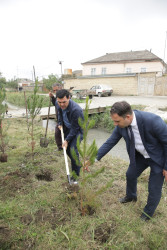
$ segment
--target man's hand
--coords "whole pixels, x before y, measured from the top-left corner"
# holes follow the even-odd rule
[[[53,96],[52,92],[49,92],[49,97],[53,97],[54,95]]]
[[[62,143],[62,148],[66,147],[64,148],[67,150],[68,145],[68,141],[65,140],[63,144]]]
[[[62,127],[62,126],[60,124],[58,127],[60,131]]]
[[[90,172],[89,168],[88,168],[91,164],[89,160],[88,159],[85,163],[85,165],[83,171],[85,171]]]
[[[165,178],[166,183],[167,181],[167,170],[163,170],[163,175]]]

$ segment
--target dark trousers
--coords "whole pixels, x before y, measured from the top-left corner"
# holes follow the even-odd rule
[[[59,128],[58,129],[58,125],[56,125],[55,130],[55,139],[58,149],[62,149],[62,145],[61,132]]]
[[[136,167],[130,165],[126,173],[127,184],[126,191],[126,195],[131,198],[136,197],[137,195],[137,179],[145,169],[149,166],[151,167],[150,173],[148,187],[148,193],[149,191],[146,207],[145,205],[144,212],[147,214],[152,217],[153,214],[159,203],[161,198],[163,182],[164,182],[163,169],[154,162],[149,158],[147,159],[143,157],[140,153],[136,152]]]
[[[78,136],[79,136],[79,134],[75,136],[69,143],[67,149],[67,154],[69,157],[71,161],[72,172],[73,171],[75,172],[77,176],[79,176],[80,170],[80,165],[77,165],[75,160],[72,155],[71,150],[74,149],[78,158],[79,161],[79,155],[78,150],[76,145]],[[66,131],[65,134],[65,139],[68,133]],[[82,139],[82,135],[80,135],[80,142]]]

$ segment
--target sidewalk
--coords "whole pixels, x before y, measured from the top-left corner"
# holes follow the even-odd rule
[[[90,109],[98,108],[101,107],[112,106],[115,102],[124,100],[128,102],[129,104],[134,105],[143,105],[147,106],[145,110],[146,111],[154,113],[158,115],[163,119],[167,119],[167,112],[159,110],[157,109],[167,107],[167,97],[159,97],[152,96],[154,97],[128,96],[112,96],[110,97],[95,97],[91,100]],[[9,111],[7,116],[6,114],[6,118],[12,117],[13,118],[21,117],[24,118],[26,117],[26,109],[21,108],[21,109],[17,107],[10,104],[8,104]],[[40,115],[45,117],[48,113],[48,107],[46,107],[41,109]],[[50,111],[50,115],[54,115],[55,113],[55,107],[51,105]],[[85,107],[85,103],[79,103],[79,105],[83,110]]]

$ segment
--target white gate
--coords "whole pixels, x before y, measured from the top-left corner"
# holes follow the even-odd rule
[[[138,95],[142,95],[153,96],[154,94],[155,80],[156,82],[155,77],[143,76],[142,76],[139,74],[138,77]]]

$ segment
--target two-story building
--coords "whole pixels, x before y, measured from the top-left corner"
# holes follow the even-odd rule
[[[167,66],[162,59],[153,54],[152,52],[147,50],[141,51],[134,51],[114,53],[106,53],[106,55],[96,58],[86,62],[82,63],[83,68],[82,75],[70,80],[66,79],[66,87],[68,84],[68,88],[72,86],[76,88],[86,88],[88,89],[94,85],[100,84],[104,84],[112,87],[115,95],[167,95],[167,80],[165,75],[167,68]]]
[[[149,51],[147,50],[143,50],[145,51],[132,51],[128,52],[110,53],[106,53],[106,55],[97,58],[86,62],[82,63],[83,69],[83,76],[108,75],[121,74],[138,73],[149,72],[161,73],[165,71],[166,69],[163,60],[158,57]]]

